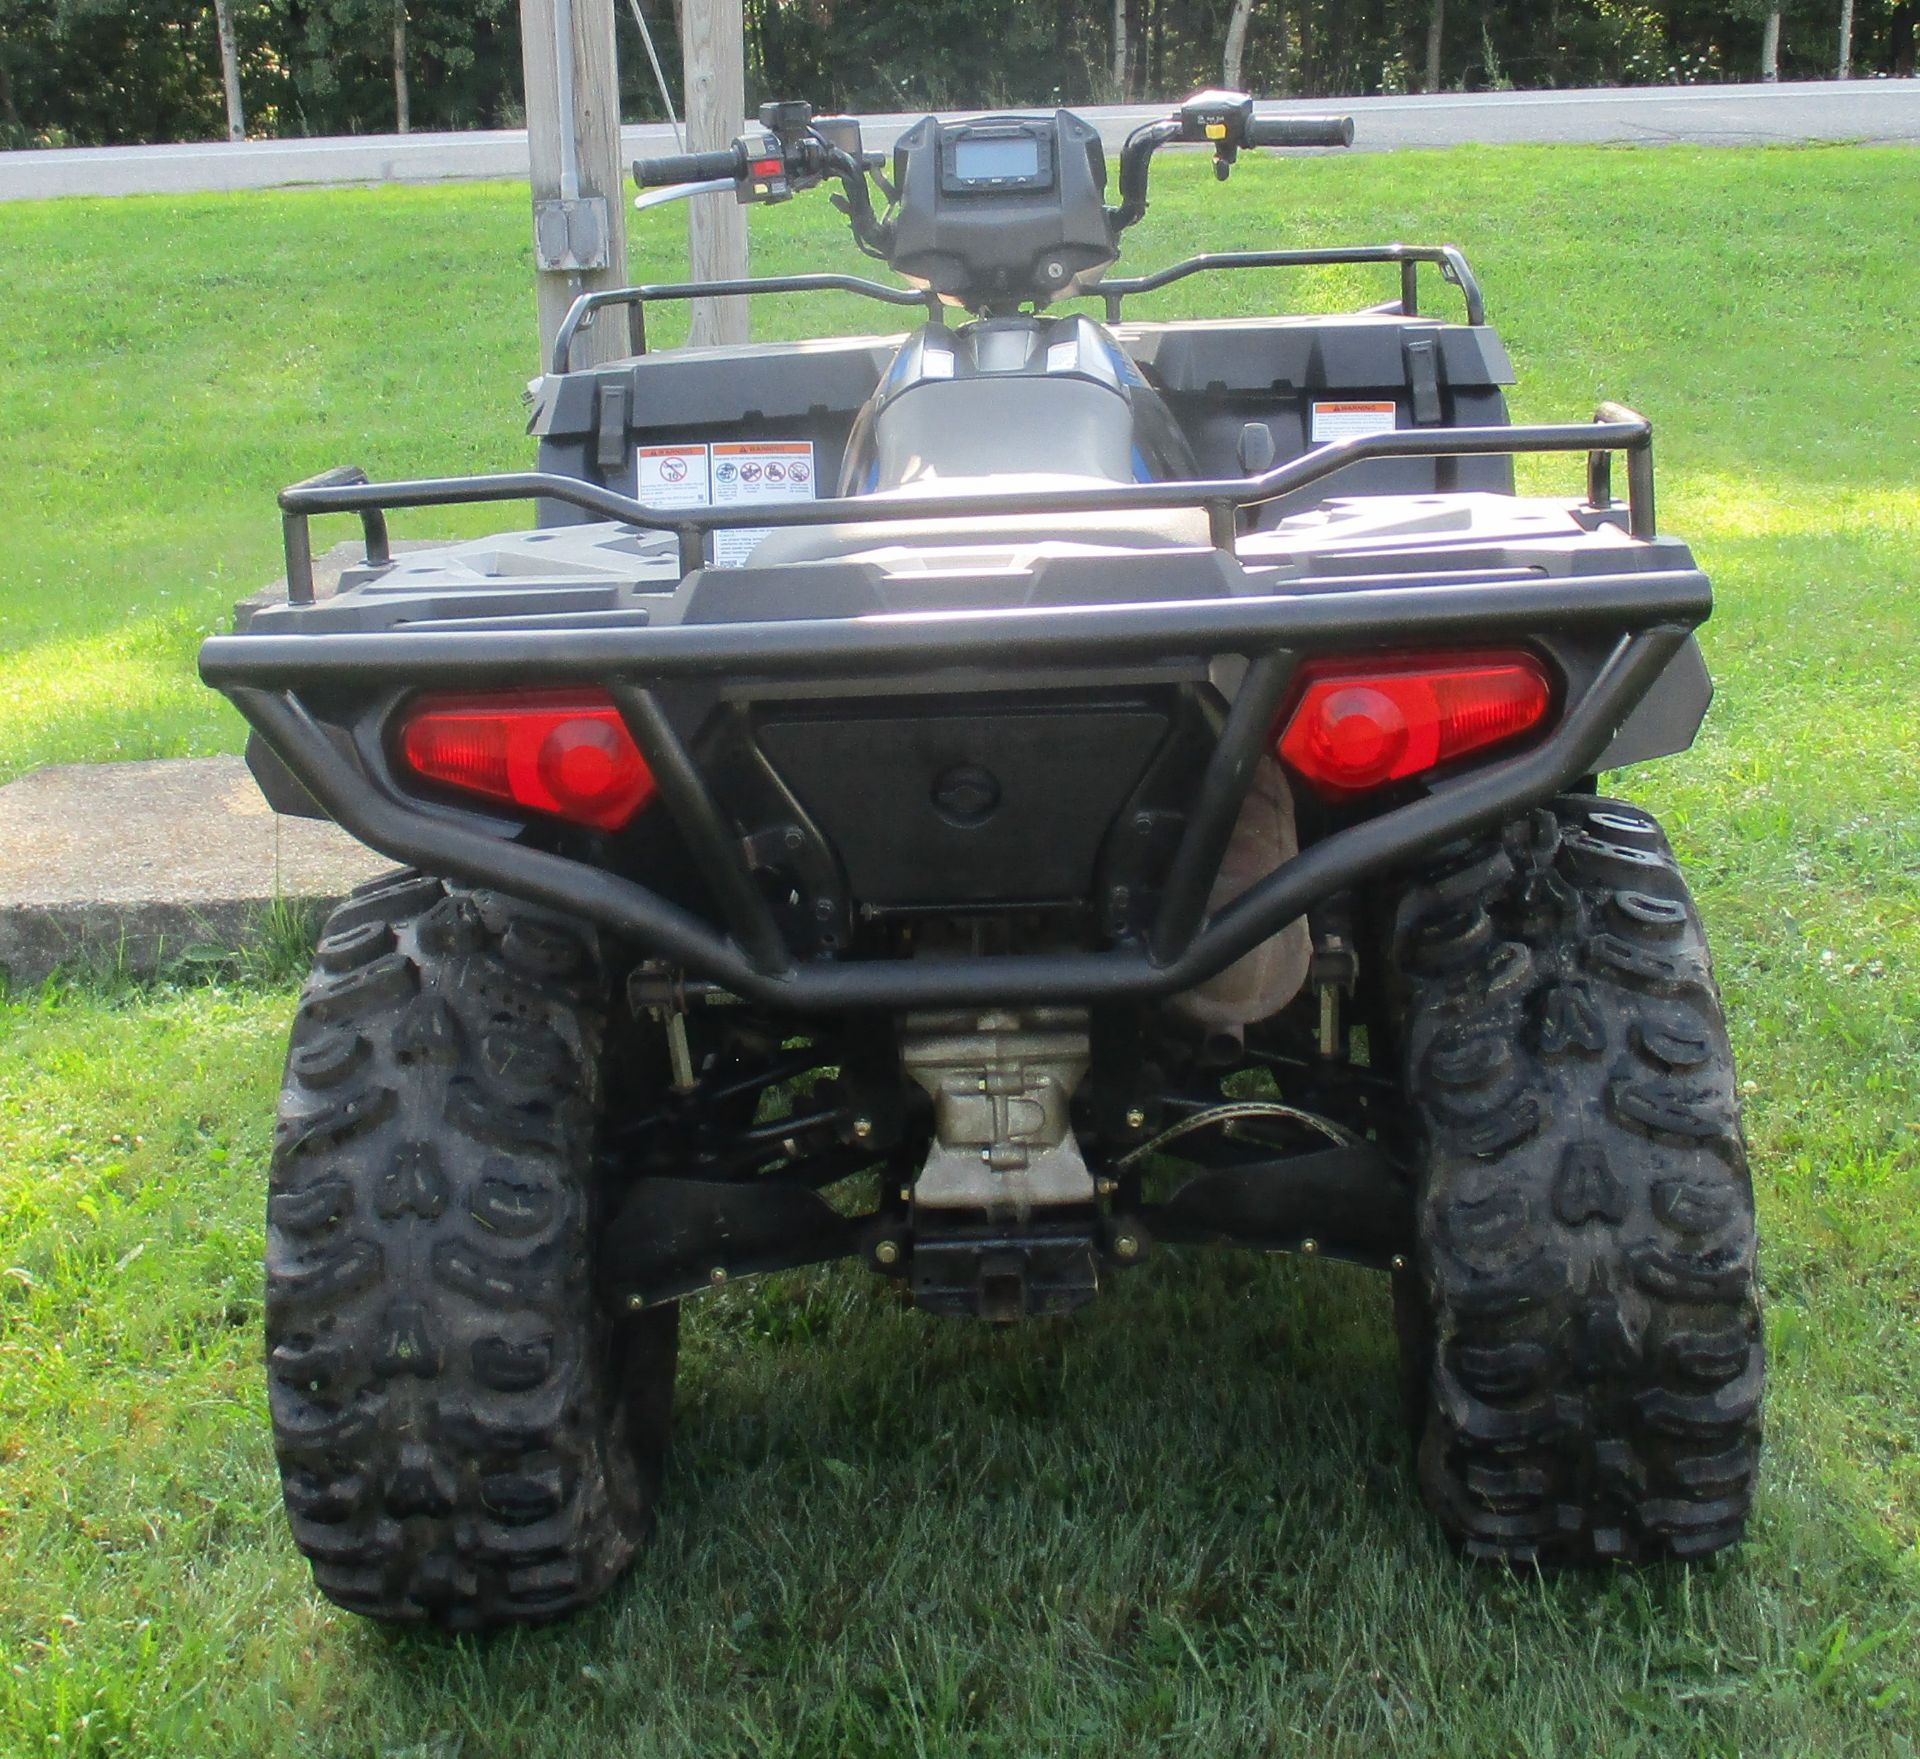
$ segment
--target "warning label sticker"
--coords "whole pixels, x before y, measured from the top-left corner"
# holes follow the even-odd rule
[[[813,446],[811,441],[760,441],[752,442],[716,442],[711,445],[712,504],[718,507],[744,504],[814,499],[816,494]],[[769,528],[720,529],[713,534],[713,564],[722,567],[741,567]]]
[[[639,448],[637,456],[637,499],[663,509],[738,505],[812,499],[816,496],[814,451],[811,441],[769,440]],[[770,527],[719,529],[712,534],[712,562],[717,567],[741,567]]]
[[[652,506],[674,509],[707,506],[710,500],[708,447],[703,445],[641,447],[637,454],[637,499]]]
[[[1390,401],[1314,402],[1311,407],[1310,442],[1315,444],[1394,430],[1396,426],[1396,404]]]

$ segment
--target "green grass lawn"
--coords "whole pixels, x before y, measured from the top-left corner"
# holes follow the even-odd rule
[[[1579,418],[1603,395],[1645,408],[1659,429],[1663,525],[1692,538],[1720,593],[1705,643],[1721,694],[1695,751],[1620,782],[1673,827],[1713,934],[1742,1072],[1759,1189],[1773,1365],[1768,1464],[1751,1543],[1717,1567],[1536,1582],[1469,1569],[1444,1552],[1418,1508],[1396,1425],[1384,1288],[1337,1265],[1228,1256],[1162,1262],[1074,1321],[996,1334],[904,1313],[857,1271],[794,1275],[699,1302],[688,1326],[677,1449],[658,1543],[605,1606],[561,1628],[479,1645],[384,1635],[317,1601],[281,1522],[262,1399],[258,1249],[268,1135],[290,986],[61,986],[0,1000],[0,1753],[456,1756],[765,1753],[1880,1754],[1920,1747],[1920,598],[1920,298],[1912,272],[1920,153],[1868,149],[1726,153],[1482,149],[1244,167],[1226,191],[1179,164],[1138,239],[1142,267],[1206,246],[1450,236],[1469,250],[1522,374],[1517,414]],[[515,393],[534,365],[524,193],[491,187],[10,206],[0,222],[0,778],[48,761],[235,749],[238,721],[192,680],[191,651],[230,600],[278,572],[274,488],[342,459],[395,475],[507,466],[527,459]],[[757,268],[849,263],[822,203],[755,217]],[[1258,309],[1272,285],[1245,278],[1171,288],[1153,310]],[[1389,296],[1384,283],[1330,271],[1286,290],[1320,305]],[[820,314],[770,305],[760,334],[871,323],[852,301]],[[635,243],[636,278],[671,273],[677,221],[655,218]],[[1531,483],[1572,486],[1564,459],[1528,465]]]

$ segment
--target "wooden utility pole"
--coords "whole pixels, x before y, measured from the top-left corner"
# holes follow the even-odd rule
[[[1426,45],[1425,91],[1430,93],[1440,90],[1445,9],[1445,0],[1431,0]]]
[[[1772,8],[1764,18],[1761,57],[1761,78],[1764,83],[1776,83],[1779,78],[1779,60],[1782,14],[1780,8]]]
[[[1240,90],[1246,35],[1254,0],[1234,0],[1229,19],[1223,54],[1223,86],[1230,91]]]
[[[572,301],[581,293],[626,285],[625,195],[620,156],[618,91],[612,0],[521,0],[523,63],[532,193],[541,369],[546,371],[553,339]],[[605,320],[584,331],[574,343],[574,360],[581,365],[616,358],[627,352],[625,323]]]
[[[246,133],[239,77],[237,46],[232,0],[215,0],[216,26],[222,65],[224,93],[229,140],[235,142],[244,141]]]
[[[685,0],[681,12],[687,152],[714,152],[729,147],[744,125],[745,101],[743,0]],[[748,254],[745,209],[728,195],[695,196],[687,203],[690,271],[694,280],[741,279],[747,274]],[[741,297],[692,301],[689,342],[695,346],[744,343],[749,335],[748,301]]]
[[[407,67],[407,29],[406,0],[393,0],[391,25],[396,121],[396,132],[404,134],[410,131],[410,96]]]

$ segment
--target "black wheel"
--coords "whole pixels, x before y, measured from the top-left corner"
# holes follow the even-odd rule
[[[321,1591],[344,1608],[376,1618],[468,1630],[551,1619],[588,1603],[617,1577],[646,1533],[665,1448],[677,1343],[676,1308],[616,1319],[599,1310],[590,1269],[607,985],[591,930],[508,898],[404,872],[359,890],[328,921],[292,1031],[270,1180],[266,1315],[271,1418],[289,1521]]]
[[[1398,1292],[1399,1331],[1416,1388],[1422,1492],[1447,1531],[1473,1555],[1528,1565],[1704,1557],[1738,1540],[1748,1514],[1759,1452],[1763,1351],[1755,1273],[1755,1223],[1731,1057],[1701,925],[1665,839],[1650,817],[1618,801],[1568,797],[1425,875],[1398,902],[1396,960],[1407,985],[1402,1051],[1418,1158],[1418,1260]]]

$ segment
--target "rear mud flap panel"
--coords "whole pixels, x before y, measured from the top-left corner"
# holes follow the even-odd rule
[[[1689,635],[1648,691],[1626,718],[1595,768],[1604,771],[1682,752],[1692,745],[1713,697],[1713,686],[1696,638]]]
[[[250,730],[245,747],[245,762],[268,806],[277,814],[327,821],[331,816],[319,806],[305,788],[258,733]]]

